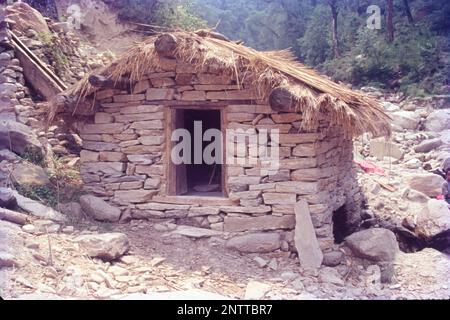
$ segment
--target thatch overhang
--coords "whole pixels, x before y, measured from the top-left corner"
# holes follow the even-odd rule
[[[96,92],[101,90],[96,82],[99,78],[110,86],[130,86],[144,77],[158,69],[162,62],[168,58],[175,58],[179,61],[193,65],[198,70],[211,66],[233,76],[237,84],[250,83],[261,97],[268,100],[274,109],[284,111],[299,112],[303,114],[302,126],[306,130],[314,128],[324,113],[328,115],[332,125],[341,125],[345,130],[346,135],[355,137],[369,131],[374,136],[387,136],[391,134],[390,118],[378,102],[360,93],[330,80],[298,62],[289,50],[261,52],[229,40],[213,32],[203,30],[196,32],[185,32],[179,31],[152,36],[131,48],[118,59],[109,65],[88,75],[82,80],[63,94],[76,103],[77,113],[82,108],[90,108],[94,106]],[[50,115],[51,120],[58,111],[58,103],[54,103]]]

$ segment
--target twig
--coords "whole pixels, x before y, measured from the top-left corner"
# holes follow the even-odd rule
[[[45,230],[47,234],[48,240],[49,256],[48,261],[48,265],[53,266],[53,257],[51,241],[50,234],[48,232],[47,227],[45,227]]]

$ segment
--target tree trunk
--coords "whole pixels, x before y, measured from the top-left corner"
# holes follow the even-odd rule
[[[404,5],[406,14],[408,19],[409,23],[412,24],[414,23],[414,19],[412,15],[408,0],[403,0]]]
[[[337,1],[335,0],[329,0],[328,2],[330,6],[332,14],[332,21],[333,19],[332,26],[332,40],[333,48],[334,58],[339,58],[341,55],[339,47],[338,28],[338,15],[339,11],[338,10]]]
[[[387,18],[386,16],[387,24],[387,28],[388,38],[387,36],[388,42],[393,42],[394,40],[394,34],[393,15],[393,0],[387,0]]]

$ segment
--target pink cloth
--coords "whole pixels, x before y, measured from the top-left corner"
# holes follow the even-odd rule
[[[355,163],[359,165],[362,170],[366,173],[371,173],[382,176],[385,176],[385,171],[381,168],[377,166],[373,163],[369,161],[364,160],[358,161],[360,160],[355,160]]]

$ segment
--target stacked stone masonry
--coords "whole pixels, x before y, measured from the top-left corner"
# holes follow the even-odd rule
[[[108,89],[95,93],[100,105],[90,123],[82,122],[80,134],[83,141],[83,150],[81,154],[81,171],[86,191],[94,194],[127,211],[136,219],[175,219],[178,224],[186,224],[228,232],[280,231],[293,248],[293,230],[295,226],[294,204],[301,199],[306,199],[310,207],[314,226],[323,251],[331,250],[334,244],[333,237],[332,213],[343,205],[356,212],[360,206],[361,198],[353,166],[352,140],[344,137],[342,128],[330,126],[325,114],[316,130],[305,132],[300,129],[302,115],[298,113],[278,113],[273,111],[261,95],[248,83],[238,85],[231,75],[226,75],[213,68],[198,70],[191,65],[161,59],[160,68],[142,78],[128,91]],[[223,106],[226,129],[280,129],[280,170],[274,175],[261,175],[261,164],[251,165],[227,165],[226,185],[228,192],[227,196],[235,205],[210,205],[204,206],[182,203],[182,198],[176,203],[163,203],[162,199],[167,196],[167,168],[168,164],[166,127],[169,108],[183,103],[206,108],[210,105]]]

